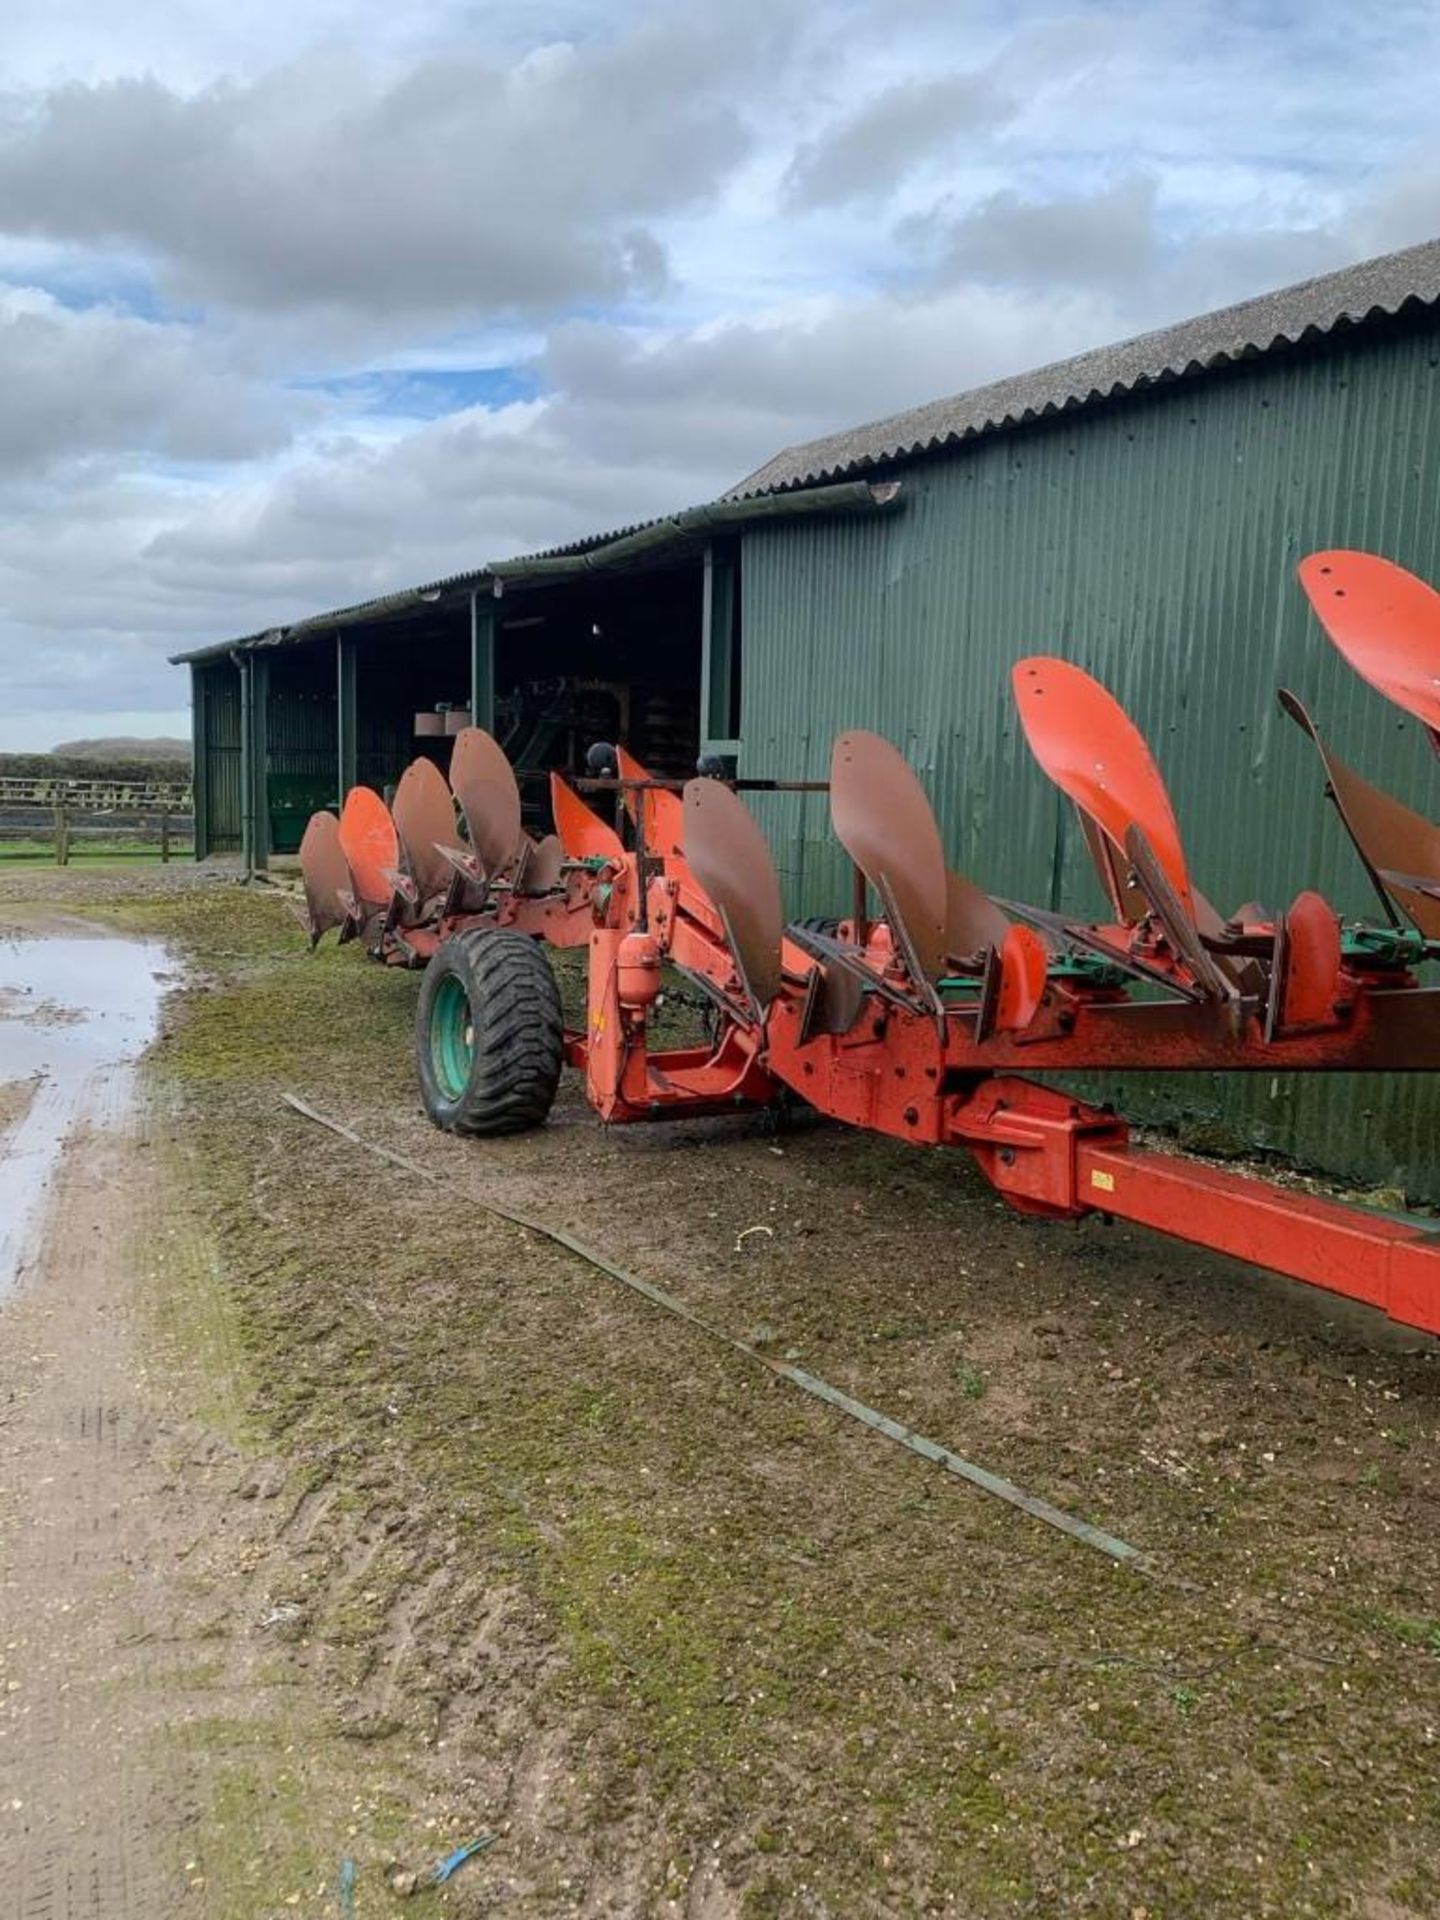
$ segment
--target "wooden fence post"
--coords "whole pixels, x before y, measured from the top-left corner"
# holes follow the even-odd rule
[[[170,814],[168,806],[162,806],[160,818],[160,855],[162,864],[168,863],[170,856]]]
[[[55,806],[55,854],[57,866],[62,867],[68,865],[70,836],[69,820],[67,808],[63,802],[57,802]]]

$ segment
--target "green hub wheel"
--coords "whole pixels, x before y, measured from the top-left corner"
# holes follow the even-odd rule
[[[436,1082],[448,1101],[457,1101],[463,1096],[471,1075],[475,1050],[475,1024],[468,996],[460,979],[453,974],[441,980],[431,1003],[429,1034],[431,1056]]]
[[[537,941],[513,929],[480,927],[453,934],[441,944],[425,971],[416,1015],[415,1056],[423,1104],[433,1123],[446,1130],[470,1135],[499,1135],[542,1125],[554,1100],[563,1059],[564,1039],[559,993],[546,954]]]

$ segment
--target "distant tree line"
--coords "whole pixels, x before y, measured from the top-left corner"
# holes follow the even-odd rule
[[[161,755],[136,756],[133,751],[125,754],[102,753],[79,755],[67,751],[63,753],[26,754],[0,752],[0,777],[20,778],[119,781],[142,781],[160,780],[178,784],[188,784],[190,773],[189,756]]]

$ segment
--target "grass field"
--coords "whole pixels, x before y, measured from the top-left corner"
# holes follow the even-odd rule
[[[161,852],[159,841],[136,838],[110,839],[89,839],[72,835],[69,852],[69,865],[160,862]],[[52,838],[0,839],[0,861],[34,863],[42,868],[55,866],[55,843]],[[170,850],[170,860],[190,860],[194,846],[187,840],[172,839]]]

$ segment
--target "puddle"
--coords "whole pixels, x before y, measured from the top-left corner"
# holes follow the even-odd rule
[[[124,1115],[133,1097],[133,1063],[156,1034],[166,965],[164,949],[152,944],[109,937],[40,937],[0,940],[0,1082],[30,1082],[36,1091],[18,1124],[0,1137],[0,1299],[4,1298],[33,1254],[43,1228],[45,1201],[67,1137],[80,1117],[112,1122]]]

